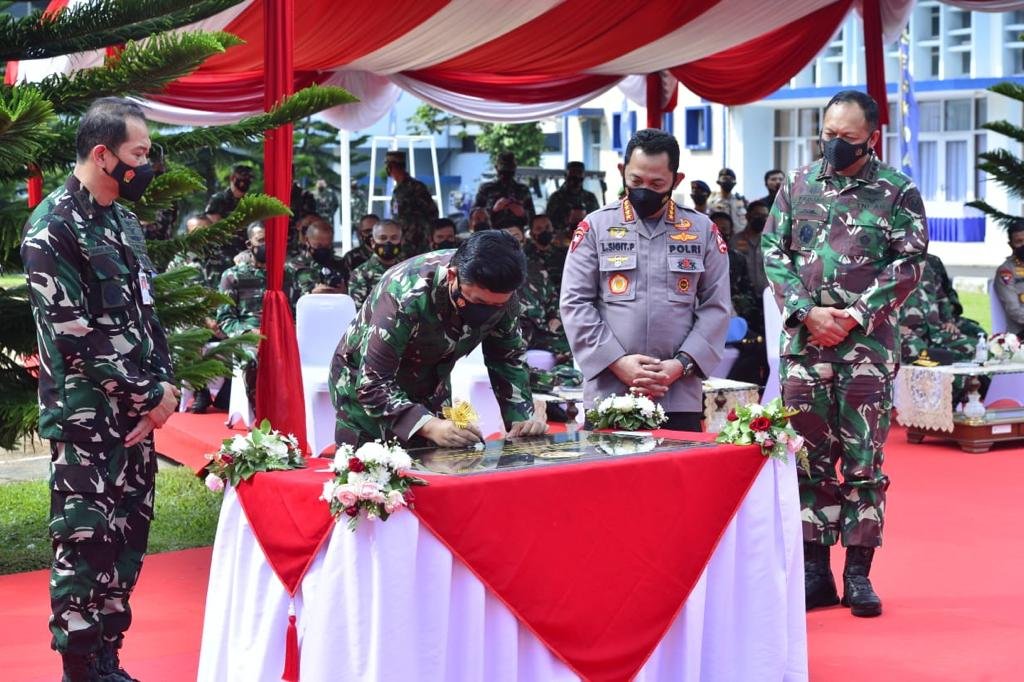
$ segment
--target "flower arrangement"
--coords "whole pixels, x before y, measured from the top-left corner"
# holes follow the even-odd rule
[[[755,403],[737,407],[730,411],[725,424],[717,437],[716,442],[743,445],[756,444],[760,446],[764,455],[785,461],[790,455],[795,456],[799,465],[809,473],[809,460],[803,437],[797,434],[788,420],[797,411],[784,407],[780,398],[775,398],[765,406]]]
[[[361,513],[369,520],[380,519],[384,522],[392,514],[407,506],[412,506],[414,496],[411,487],[428,483],[407,473],[414,463],[406,451],[396,444],[386,444],[376,441],[361,446],[355,450],[347,444],[338,447],[330,468],[336,475],[324,483],[320,499],[328,503],[332,514],[336,519],[346,514],[350,530],[355,530]]]
[[[236,435],[223,441],[218,452],[206,457],[211,460],[207,468],[208,472],[205,482],[208,488],[215,492],[223,492],[225,481],[236,487],[240,481],[247,480],[256,473],[264,471],[287,470],[305,468],[305,459],[294,435],[290,434],[286,436],[271,428],[270,420],[264,419],[259,426],[246,435]]]
[[[634,395],[611,395],[600,401],[595,408],[586,412],[586,419],[597,429],[612,428],[626,430],[653,430],[668,420],[662,406],[655,404],[649,397]]]
[[[1015,361],[1024,361],[1020,339],[1014,333],[998,333],[991,336],[988,343],[989,360],[996,363]]]

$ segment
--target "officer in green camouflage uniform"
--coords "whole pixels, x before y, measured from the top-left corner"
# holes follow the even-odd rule
[[[152,278],[156,273],[145,247],[143,232],[136,216],[114,202],[120,197],[137,202],[153,176],[146,157],[151,144],[142,110],[128,99],[104,98],[93,103],[81,120],[76,141],[77,161],[73,174],[34,210],[26,227],[21,252],[27,276],[40,356],[39,395],[40,406],[39,433],[51,444],[51,510],[49,530],[54,552],[50,584],[52,647],[62,654],[65,681],[96,680],[119,682],[132,679],[119,667],[118,652],[133,616],[129,602],[146,551],[153,504],[156,464],[151,432],[172,414],[177,401],[167,341],[153,307]]]
[[[825,158],[791,173],[777,195],[763,235],[766,271],[783,314],[784,329],[781,347],[783,395],[786,405],[798,411],[791,423],[806,440],[810,456],[811,474],[799,473],[803,517],[807,608],[839,602],[829,564],[829,547],[841,539],[847,548],[843,600],[857,617],[881,614],[881,602],[867,578],[876,546],[881,546],[888,478],[882,471],[883,447],[889,430],[893,381],[900,358],[898,311],[919,281],[928,239],[922,198],[910,179],[877,159],[869,150],[879,138],[877,103],[862,92],[842,90],[826,105],[821,142]],[[837,460],[843,475],[842,485],[836,478]]]
[[[380,218],[374,214],[366,214],[359,219],[357,231],[358,231],[359,243],[343,255],[342,259],[346,268],[350,274],[360,265],[368,261],[373,254],[373,227],[380,222]]]
[[[369,297],[370,293],[387,270],[402,260],[404,234],[397,222],[390,220],[385,220],[373,227],[374,253],[369,260],[358,267],[350,274],[348,285],[348,291],[358,309]]]
[[[535,264],[547,274],[557,293],[560,289],[562,274],[567,253],[567,248],[554,244],[555,234],[552,221],[546,214],[538,214],[531,220],[529,238],[524,245],[523,249],[528,261]]]
[[[230,174],[228,187],[211,195],[204,212],[212,222],[216,222],[232,213],[237,206],[241,198],[245,196],[251,186],[253,178],[253,172],[251,167],[244,165],[236,165]],[[232,260],[234,255],[245,248],[246,234],[241,229],[233,238],[222,246],[218,253],[211,257],[209,277],[210,285],[216,288],[224,271],[233,265]]]
[[[509,218],[519,218],[530,220],[535,213],[531,192],[527,186],[514,180],[517,167],[514,152],[503,152],[498,155],[495,167],[498,180],[483,183],[479,188],[472,208],[482,208],[488,211],[492,224],[497,225]]]
[[[432,221],[438,217],[438,207],[426,185],[408,174],[406,167],[406,153],[399,151],[388,151],[386,155],[386,169],[388,174],[395,182],[391,200],[392,216],[404,227],[404,242],[406,250],[406,257],[423,253],[429,250],[429,232]]]
[[[303,295],[311,293],[346,293],[349,274],[343,259],[336,256],[333,247],[333,227],[325,219],[315,216],[307,224],[300,252],[287,260],[287,266],[293,273],[294,281],[292,306]]]
[[[547,426],[534,419],[525,358],[525,345],[518,324],[518,301],[514,294],[524,276],[525,261],[518,246],[508,235],[498,231],[485,231],[470,236],[456,251],[442,250],[412,258],[389,270],[375,288],[337,348],[331,367],[329,386],[337,417],[336,442],[357,445],[368,441],[395,438],[407,445],[471,446],[482,438],[477,427],[461,428],[439,416],[450,402],[450,375],[455,362],[481,344],[497,401],[510,436],[542,434]]]
[[[939,348],[952,353],[952,361],[970,361],[974,359],[976,338],[965,336],[960,330],[952,301],[947,297],[942,285],[942,274],[934,268],[930,253],[924,263],[920,282],[903,304],[900,310],[901,357],[904,364],[909,364],[918,359],[923,351]]]
[[[176,254],[167,265],[166,271],[170,271],[184,267],[191,267],[197,269],[201,275],[194,282],[210,288],[216,289],[219,285],[221,274],[231,265],[231,261],[224,262],[218,251],[202,257],[192,252],[184,252]],[[199,229],[203,229],[211,224],[210,219],[204,214],[199,214],[189,218],[186,222],[186,230],[190,234]]]
[[[949,301],[955,323],[961,334],[967,338],[976,340],[979,333],[988,334],[977,321],[963,317],[963,307],[959,299],[958,293],[954,287],[942,261],[937,255],[926,253],[927,267],[935,273],[935,280],[941,288],[940,296]]]
[[[571,233],[577,225],[569,225],[568,220],[571,209],[575,206],[581,206],[587,214],[597,211],[600,207],[597,197],[592,193],[582,188],[585,175],[585,165],[581,162],[576,161],[567,164],[565,180],[562,186],[550,195],[548,199],[545,211],[555,229]]]

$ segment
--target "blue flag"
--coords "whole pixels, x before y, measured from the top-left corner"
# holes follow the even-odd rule
[[[910,72],[909,55],[909,32],[905,29],[901,35],[899,42],[899,63],[900,67],[898,123],[899,127],[898,142],[899,164],[900,170],[914,180],[918,168],[918,140],[919,122],[918,109],[913,88],[913,80]]]

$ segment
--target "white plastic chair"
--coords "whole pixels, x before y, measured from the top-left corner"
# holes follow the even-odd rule
[[[306,421],[307,439],[313,456],[317,456],[335,440],[336,413],[329,397],[328,380],[331,362],[338,344],[356,313],[354,302],[347,294],[308,294],[299,298],[296,307],[296,335],[301,368]]]
[[[986,404],[990,404],[998,400],[1005,399],[1013,400],[1019,405],[1024,405],[1024,380],[1020,374],[996,374],[991,377],[991,382],[985,397]],[[995,292],[993,279],[989,279],[987,289],[990,302],[991,324],[991,334],[1007,332],[1007,320],[1004,309]]]
[[[465,400],[470,402],[479,416],[478,426],[485,437],[497,432],[504,432],[504,425],[483,357],[482,348],[479,344],[471,353],[456,362],[451,374],[452,401]]]
[[[229,397],[228,416],[225,424],[231,429],[240,420],[246,427],[250,427],[254,420],[254,416],[246,390],[245,374],[241,366],[235,365],[233,372]]]
[[[765,341],[769,370],[769,374],[761,402],[765,403],[781,395],[780,372],[780,350],[783,321],[772,289],[769,285],[763,292],[763,302],[765,326]]]

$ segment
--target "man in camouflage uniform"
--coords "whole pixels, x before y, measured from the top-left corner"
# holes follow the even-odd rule
[[[531,192],[527,186],[514,180],[517,166],[514,152],[502,152],[498,155],[495,168],[498,179],[480,185],[472,208],[482,208],[488,211],[492,225],[496,225],[507,219],[516,217],[530,220],[535,213]]]
[[[721,188],[711,194],[707,202],[708,212],[724,212],[729,214],[732,219],[736,231],[743,231],[746,227],[746,221],[747,201],[743,195],[733,192],[736,182],[736,174],[731,168],[722,168],[719,173],[717,183]]]
[[[456,226],[453,220],[446,218],[441,218],[433,221],[430,233],[430,246],[432,251],[436,250],[453,249],[457,248],[458,242],[456,235]]]
[[[347,293],[349,273],[342,258],[335,256],[333,245],[333,226],[324,219],[317,216],[310,220],[305,229],[305,235],[300,252],[288,260],[287,267],[292,271],[294,284],[292,306],[304,294]]]
[[[329,386],[337,415],[336,442],[356,445],[373,440],[397,438],[402,444],[469,447],[483,438],[477,427],[461,428],[439,416],[450,401],[450,375],[455,362],[481,344],[491,381],[509,436],[539,435],[547,428],[534,418],[525,359],[525,345],[518,327],[518,302],[514,294],[524,276],[525,262],[520,250],[509,236],[496,230],[473,234],[454,251],[444,250],[415,257],[389,270],[375,288],[337,348],[331,367]]]
[[[554,243],[555,233],[551,219],[545,214],[538,214],[530,222],[530,238],[523,247],[524,252],[529,262],[535,264],[547,274],[557,294],[560,288],[565,259],[567,254],[567,248],[559,246]]]
[[[428,237],[432,221],[438,217],[438,207],[426,185],[408,174],[406,167],[406,153],[399,151],[388,151],[386,155],[385,169],[395,183],[391,199],[392,215],[404,228],[404,241],[407,256],[419,254],[429,250]]]
[[[826,105],[821,140],[824,159],[792,172],[778,192],[763,235],[766,271],[782,313],[782,394],[786,405],[798,411],[791,423],[806,440],[811,464],[811,474],[799,473],[804,534],[806,607],[833,605],[839,601],[829,563],[829,548],[839,540],[847,547],[843,603],[857,616],[879,616],[882,605],[868,578],[875,548],[881,545],[888,477],[882,472],[883,447],[889,430],[893,381],[900,358],[898,311],[919,281],[928,239],[922,198],[910,179],[877,159],[870,151],[879,138],[878,107],[872,98],[858,91],[841,91]],[[841,485],[836,476],[837,461],[844,477]]]
[[[373,254],[373,227],[380,222],[380,218],[374,214],[366,214],[361,217],[357,223],[358,227],[359,243],[343,255],[342,259],[349,273],[370,259]]]
[[[204,212],[212,222],[217,222],[234,211],[242,197],[249,191],[253,178],[253,172],[251,167],[244,165],[236,165],[230,174],[228,187],[211,195]],[[215,287],[219,282],[224,270],[231,266],[233,256],[245,248],[246,237],[245,232],[240,230],[234,237],[223,245],[218,254],[212,257],[210,276]]]
[[[325,218],[328,222],[332,222],[334,215],[338,210],[340,203],[338,193],[333,187],[329,187],[325,179],[319,178],[316,183],[314,192],[312,193],[316,204],[316,214]]]
[[[1024,219],[1017,219],[1008,228],[1009,245],[1013,254],[997,269],[994,285],[995,293],[1003,308],[1007,322],[1007,332],[1018,334],[1024,333]]]
[[[373,245],[374,253],[369,260],[355,269],[349,277],[348,291],[358,309],[369,297],[370,293],[387,270],[402,260],[404,234],[397,222],[390,220],[385,220],[373,227]]]
[[[559,309],[572,352],[585,377],[584,404],[588,408],[609,395],[635,391],[650,394],[667,412],[666,429],[701,431],[703,396],[701,378],[706,378],[721,360],[730,315],[727,247],[708,217],[677,205],[670,196],[681,180],[678,140],[663,130],[647,129],[638,131],[626,145],[624,164],[620,164],[627,196],[587,216],[577,227],[566,259]]]
[[[133,616],[128,602],[140,572],[152,517],[156,463],[151,432],[171,415],[177,402],[167,340],[153,309],[152,277],[156,274],[146,252],[143,231],[136,217],[114,201],[120,197],[136,202],[153,176],[146,158],[151,144],[142,110],[129,100],[106,98],[95,101],[80,121],[76,144],[77,161],[73,174],[34,210],[26,227],[21,252],[27,275],[39,349],[40,436],[51,441],[51,511],[49,527],[54,553],[50,582],[52,647],[62,654],[65,681],[101,680],[112,682],[131,680],[118,661],[118,651]]]
[[[901,359],[904,364],[910,364],[919,358],[922,352],[937,348],[952,353],[952,361],[970,361],[974,359],[976,338],[965,336],[958,327],[952,301],[947,297],[942,285],[941,273],[934,268],[930,257],[924,261],[920,282],[903,304],[900,310]]]
[[[949,276],[941,259],[932,253],[928,253],[925,258],[927,262],[926,267],[931,269],[935,274],[935,280],[941,288],[941,296],[949,301],[956,325],[962,335],[968,338],[976,340],[979,333],[988,334],[977,321],[963,317],[963,307],[959,299],[959,295],[954,286],[952,280]]]
[[[550,195],[546,207],[546,213],[556,230],[564,230],[570,232],[574,229],[576,225],[568,225],[568,219],[571,208],[575,206],[582,206],[586,213],[591,213],[599,209],[600,205],[595,195],[582,187],[585,175],[585,165],[581,162],[575,161],[567,164],[565,180],[562,186]]]

